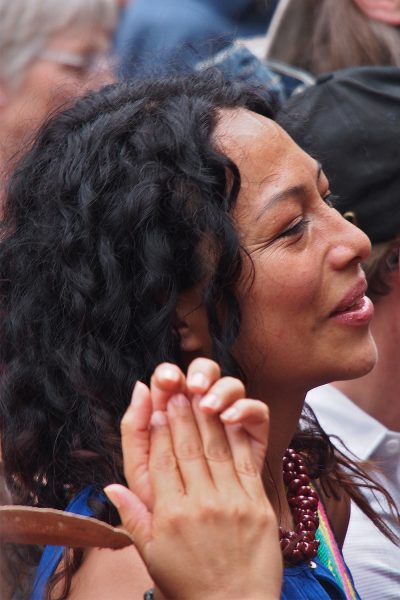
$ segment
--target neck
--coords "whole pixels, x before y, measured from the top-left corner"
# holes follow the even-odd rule
[[[266,466],[264,476],[264,485],[279,522],[284,528],[289,529],[293,527],[293,520],[286,496],[286,491],[282,476],[283,468],[282,462],[283,456],[292,439],[298,424],[304,402],[305,393],[284,393],[282,391],[278,394],[268,393],[268,397],[264,399],[258,392],[258,397],[268,405],[270,412],[270,424],[268,446],[266,458]]]
[[[373,370],[365,376],[354,380],[337,382],[334,385],[362,409],[389,429],[393,431],[400,431],[400,374],[399,370],[400,352],[400,333],[399,310],[400,294],[394,288],[388,295],[380,299],[375,306],[375,314],[372,326],[372,332],[377,344],[379,359]]]

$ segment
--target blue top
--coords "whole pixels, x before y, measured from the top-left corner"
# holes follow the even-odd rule
[[[46,546],[44,550],[39,564],[37,569],[32,593],[29,600],[44,600],[45,596],[45,590],[47,582],[50,577],[55,571],[62,557],[64,547],[60,546]],[[90,517],[94,516],[93,510],[89,506],[87,502],[90,496],[94,491],[92,487],[88,486],[81,491],[70,503],[65,510],[77,515]],[[103,493],[98,493],[97,497],[102,500],[106,498]]]
[[[346,594],[338,584],[334,575],[316,558],[312,561],[284,569],[284,579],[281,600],[346,600]],[[62,557],[63,547],[55,546],[46,546],[37,570],[33,590],[29,600],[44,600],[47,581],[54,572]],[[93,512],[87,504],[87,500],[93,492],[93,487],[86,487],[76,496],[67,507],[66,511],[84,516],[93,516]],[[97,496],[102,500],[106,498],[102,493]],[[360,600],[358,594],[356,598]]]

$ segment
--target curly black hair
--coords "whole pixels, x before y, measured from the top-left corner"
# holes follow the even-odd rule
[[[135,380],[147,381],[157,364],[165,360],[182,364],[174,321],[177,295],[205,280],[204,301],[208,311],[214,356],[226,373],[238,371],[230,350],[238,329],[239,311],[232,288],[240,270],[240,244],[230,215],[241,183],[237,167],[213,147],[211,136],[220,108],[244,106],[270,116],[272,111],[262,98],[235,85],[227,85],[214,73],[206,77],[171,78],[160,82],[114,84],[77,102],[45,127],[10,181],[2,242],[0,247],[2,320],[1,325],[1,427],[7,475],[12,476],[11,489],[20,502],[64,508],[66,501],[88,481],[101,486],[112,480],[121,480],[119,425]],[[226,305],[225,319],[217,318],[215,307],[222,300]]]
[[[234,289],[241,272],[242,249],[231,214],[241,185],[238,167],[214,145],[212,135],[222,109],[243,107],[272,118],[273,113],[264,92],[227,82],[215,70],[204,74],[154,81],[114,84],[89,95],[51,120],[41,131],[9,182],[0,248],[0,362],[0,426],[7,479],[16,503],[63,508],[79,490],[89,484],[98,489],[114,481],[123,482],[119,426],[136,379],[147,382],[158,363],[168,361],[183,365],[175,317],[178,294],[201,284],[215,359],[225,374],[242,375],[231,351],[240,326],[240,312]],[[320,475],[333,469],[327,463],[336,464],[328,438],[298,435],[294,445],[314,447]],[[110,522],[117,518],[111,510],[98,502],[94,514]],[[80,561],[78,551],[65,576],[68,582]]]

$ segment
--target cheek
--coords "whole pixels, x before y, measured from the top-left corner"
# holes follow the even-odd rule
[[[286,271],[282,270],[278,276],[270,277],[262,277],[256,274],[252,287],[248,293],[244,312],[250,311],[254,314],[265,317],[275,324],[275,333],[279,338],[284,334],[286,321],[300,320],[307,312],[311,312],[318,302],[320,286],[319,278],[311,274],[309,270],[296,270]]]
[[[39,65],[32,75],[31,82],[32,94],[36,94],[38,100],[52,108],[58,103],[66,98],[74,96],[79,92],[80,84],[79,80],[68,71],[65,71],[63,67],[54,63],[48,63]]]

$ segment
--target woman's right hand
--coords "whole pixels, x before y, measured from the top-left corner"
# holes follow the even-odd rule
[[[155,370],[151,378],[150,390],[139,381],[135,387],[131,398],[137,410],[127,411],[121,423],[122,444],[123,454],[130,456],[129,467],[125,461],[124,469],[126,479],[134,485],[132,489],[151,511],[153,503],[149,472],[149,460],[150,434],[149,421],[152,411],[165,411],[171,396],[184,392],[199,408],[205,414],[219,416],[229,432],[233,429],[229,426],[239,426],[247,433],[253,456],[257,469],[261,474],[264,465],[269,429],[269,416],[268,407],[259,401],[245,398],[245,387],[239,379],[230,377],[221,377],[220,367],[216,362],[206,358],[196,358],[189,364],[186,377],[177,365],[166,363],[160,364]]]
[[[153,377],[152,393],[142,383],[136,387],[132,402],[123,420],[122,430],[125,474],[130,488],[136,491],[143,475],[135,466],[135,456],[143,451],[146,429],[150,428],[149,476],[152,496],[150,508],[132,492],[122,486],[114,485],[107,487],[106,492],[119,511],[123,525],[130,533],[154,581],[165,597],[176,600],[231,599],[244,600],[279,599],[281,590],[282,564],[276,517],[265,493],[252,447],[252,441],[243,426],[223,424],[218,414],[200,409],[202,395],[195,396],[191,404],[186,393],[176,393],[176,386],[172,385],[170,394],[163,390],[164,398],[158,397]],[[246,402],[250,402],[249,414],[258,414],[257,428],[261,431],[260,414],[264,415],[264,454],[267,441],[268,413],[263,406],[241,399],[243,414],[246,415]],[[230,379],[219,387],[224,402],[235,387],[238,392],[237,380]],[[167,409],[153,411],[152,400],[157,405]],[[181,389],[187,389],[184,377]]]

